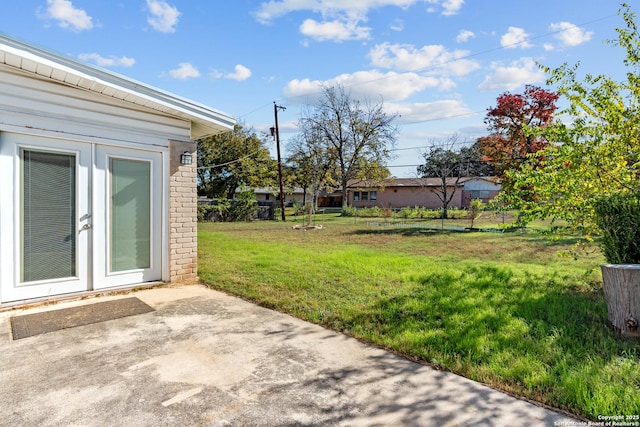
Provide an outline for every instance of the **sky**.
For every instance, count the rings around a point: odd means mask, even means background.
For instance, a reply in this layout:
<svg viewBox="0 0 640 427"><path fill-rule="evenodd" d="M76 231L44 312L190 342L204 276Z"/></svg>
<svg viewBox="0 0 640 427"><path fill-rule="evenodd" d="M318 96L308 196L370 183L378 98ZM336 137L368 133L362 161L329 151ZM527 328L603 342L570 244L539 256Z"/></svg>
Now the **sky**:
<svg viewBox="0 0 640 427"><path fill-rule="evenodd" d="M620 79L624 77L624 52L606 41L616 39L615 27L623 27L619 1L607 0L269 0L1 0L0 32L9 37L85 62L225 112L260 133L275 125L274 102L287 109L279 110L278 118L282 151L286 156L288 142L296 135L298 121L304 108L317 102L323 86L342 85L355 98L383 104L386 112L397 116L398 135L389 169L393 177L416 177L416 168L430 146L445 144L457 136L459 142L472 141L488 133L484 121L487 109L495 105L497 97L506 92L523 93L526 84L545 87L546 76L539 65L555 68L564 63L580 64L579 73L604 74ZM640 12L640 0L626 0L634 12ZM275 158L275 142L269 139L269 147Z"/></svg>

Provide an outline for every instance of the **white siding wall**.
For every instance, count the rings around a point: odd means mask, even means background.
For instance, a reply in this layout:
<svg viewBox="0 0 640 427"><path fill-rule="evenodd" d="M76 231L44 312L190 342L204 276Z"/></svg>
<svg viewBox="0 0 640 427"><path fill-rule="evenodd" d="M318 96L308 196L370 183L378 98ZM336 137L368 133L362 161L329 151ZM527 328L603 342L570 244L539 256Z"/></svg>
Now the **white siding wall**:
<svg viewBox="0 0 640 427"><path fill-rule="evenodd" d="M75 139L104 144L143 148L141 146L154 146L167 149L170 139L190 141L190 121L167 116L104 96L70 87L37 77L31 74L27 75L9 68L0 66L0 131L24 132L42 134L52 134L58 137L68 136Z"/></svg>

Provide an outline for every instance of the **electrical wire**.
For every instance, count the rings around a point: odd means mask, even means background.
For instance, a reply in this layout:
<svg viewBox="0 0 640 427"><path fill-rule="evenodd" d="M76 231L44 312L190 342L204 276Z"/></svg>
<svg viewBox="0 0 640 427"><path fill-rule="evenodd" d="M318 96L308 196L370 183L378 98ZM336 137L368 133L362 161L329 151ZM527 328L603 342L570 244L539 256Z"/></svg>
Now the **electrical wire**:
<svg viewBox="0 0 640 427"><path fill-rule="evenodd" d="M198 170L209 169L213 169L225 166L239 162L256 154L263 150L265 148L261 148L261 149L237 159L224 163L215 165L203 166L197 167Z"/></svg>

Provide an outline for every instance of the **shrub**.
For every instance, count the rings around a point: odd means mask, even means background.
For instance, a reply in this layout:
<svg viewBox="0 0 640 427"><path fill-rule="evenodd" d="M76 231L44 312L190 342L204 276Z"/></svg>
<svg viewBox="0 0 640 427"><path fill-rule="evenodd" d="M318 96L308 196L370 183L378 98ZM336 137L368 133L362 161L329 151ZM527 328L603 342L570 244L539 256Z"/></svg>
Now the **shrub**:
<svg viewBox="0 0 640 427"><path fill-rule="evenodd" d="M357 216L357 210L355 207L351 206L343 206L341 214L341 216L348 217L352 217Z"/></svg>
<svg viewBox="0 0 640 427"><path fill-rule="evenodd" d="M242 187L236 198L231 204L230 215L231 221L251 221L256 214L259 208L255 194L252 190L247 187Z"/></svg>
<svg viewBox="0 0 640 427"><path fill-rule="evenodd" d="M199 204L197 207L197 222L211 221L213 220L214 212L214 205L204 204Z"/></svg>
<svg viewBox="0 0 640 427"><path fill-rule="evenodd" d="M224 197L214 198L214 205L202 205L198 206L198 221L216 220L224 222L245 221L249 221L253 219L258 212L259 208L254 192L250 189L242 187L235 200L230 200Z"/></svg>
<svg viewBox="0 0 640 427"><path fill-rule="evenodd" d="M360 209L358 213L359 218L360 217L367 217L371 218L380 217L382 216L382 211L380 207L375 206L373 207L369 207Z"/></svg>
<svg viewBox="0 0 640 427"><path fill-rule="evenodd" d="M615 264L640 264L640 193L617 193L608 196L600 197L595 203L596 223L602 232L598 242L608 263Z"/></svg>
<svg viewBox="0 0 640 427"><path fill-rule="evenodd" d="M398 214L399 217L405 219L409 219L414 217L415 213L413 209L406 207L402 207L404 208L401 208Z"/></svg>

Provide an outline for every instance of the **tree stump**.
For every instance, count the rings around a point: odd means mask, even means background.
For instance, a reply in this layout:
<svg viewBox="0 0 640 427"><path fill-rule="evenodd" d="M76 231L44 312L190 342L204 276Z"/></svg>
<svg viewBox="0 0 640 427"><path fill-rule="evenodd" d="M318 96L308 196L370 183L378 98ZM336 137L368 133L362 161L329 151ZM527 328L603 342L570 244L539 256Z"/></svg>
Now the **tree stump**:
<svg viewBox="0 0 640 427"><path fill-rule="evenodd" d="M601 266L603 279L604 291L608 314L608 319L615 329L625 336L636 337L640 337L639 325L640 319L640 264L609 264Z"/></svg>

